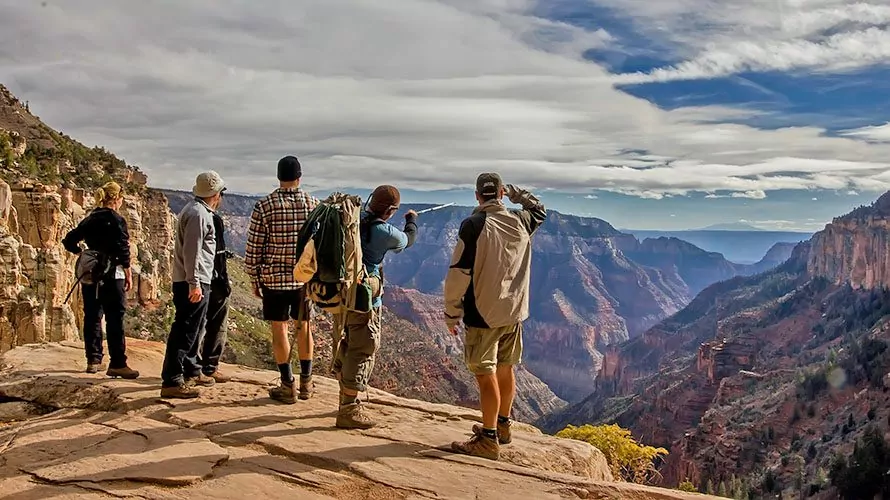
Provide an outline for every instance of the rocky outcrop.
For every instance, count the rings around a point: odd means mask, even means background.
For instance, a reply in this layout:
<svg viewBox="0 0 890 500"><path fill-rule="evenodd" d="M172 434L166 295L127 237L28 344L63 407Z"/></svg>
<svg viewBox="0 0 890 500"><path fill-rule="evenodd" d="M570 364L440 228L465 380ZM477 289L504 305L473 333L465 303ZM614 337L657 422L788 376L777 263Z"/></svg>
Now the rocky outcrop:
<svg viewBox="0 0 890 500"><path fill-rule="evenodd" d="M882 286L890 286L890 192L882 196L871 206L858 209L845 216L837 218L822 231L814 235L807 265L808 272L814 276L826 277L838 284L849 283L855 288L869 289Z"/></svg>
<svg viewBox="0 0 890 500"><path fill-rule="evenodd" d="M538 499L609 498L656 500L707 498L703 496L613 481L602 452L585 443L546 436L530 426L517 426L512 444L503 446L499 462L458 455L447 450L451 441L466 438L479 412L400 398L372 389L367 403L370 412L381 424L366 431L342 431L333 427L337 382L319 377L316 397L295 405L277 405L268 400L266 388L274 373L224 366L234 381L204 390L202 397L194 401L159 401L157 373L163 356L162 345L133 340L128 347L135 367L145 375L137 381L117 381L84 374L79 344L49 344L16 348L2 357L0 396L33 405L47 414L0 427L0 458L8 474L0 475L0 487L8 498L98 498L126 496L144 498L243 498L248 493L270 499L413 499L532 498Z"/></svg>
<svg viewBox="0 0 890 500"><path fill-rule="evenodd" d="M697 366L698 370L707 374L708 380L711 384L718 384L723 378L735 375L744 370L750 369L754 363L754 358L757 352L756 341L750 334L741 334L730 339L723 338L718 340L702 343L698 353Z"/></svg>

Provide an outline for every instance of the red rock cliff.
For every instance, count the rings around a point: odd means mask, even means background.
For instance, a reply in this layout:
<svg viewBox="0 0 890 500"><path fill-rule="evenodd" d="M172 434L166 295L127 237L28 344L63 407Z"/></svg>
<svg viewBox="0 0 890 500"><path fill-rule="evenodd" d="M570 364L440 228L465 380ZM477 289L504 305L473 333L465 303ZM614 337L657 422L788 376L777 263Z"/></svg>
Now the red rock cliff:
<svg viewBox="0 0 890 500"><path fill-rule="evenodd" d="M810 275L829 278L837 284L849 282L853 287L869 289L881 286L890 286L890 193L886 193L870 207L862 207L844 216L836 219L813 237L807 268Z"/></svg>

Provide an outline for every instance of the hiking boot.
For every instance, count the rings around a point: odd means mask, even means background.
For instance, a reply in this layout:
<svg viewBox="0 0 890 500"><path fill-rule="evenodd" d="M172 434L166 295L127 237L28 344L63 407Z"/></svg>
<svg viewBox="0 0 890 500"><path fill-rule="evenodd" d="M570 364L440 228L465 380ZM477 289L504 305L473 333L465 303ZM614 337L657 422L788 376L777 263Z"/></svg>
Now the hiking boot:
<svg viewBox="0 0 890 500"><path fill-rule="evenodd" d="M499 460L499 445L496 439L490 438L480 434L474 434L474 436L465 442L452 442L452 450L458 453L485 458L492 460Z"/></svg>
<svg viewBox="0 0 890 500"><path fill-rule="evenodd" d="M511 431L512 419L505 424L498 422L497 427L498 444L509 444L512 440L512 435ZM475 424L472 429L474 435L481 435L483 431L483 426L480 424Z"/></svg>
<svg viewBox="0 0 890 500"><path fill-rule="evenodd" d="M162 387L161 392L161 398L190 399L199 397L200 391L196 387L183 383L177 386L167 387Z"/></svg>
<svg viewBox="0 0 890 500"><path fill-rule="evenodd" d="M106 372L106 375L113 378L134 379L139 378L139 372L128 367L126 366L120 368L110 368L110 366Z"/></svg>
<svg viewBox="0 0 890 500"><path fill-rule="evenodd" d="M218 369L212 373L207 375L209 377L213 379L217 383L223 383L230 382L231 378L228 376L219 372Z"/></svg>
<svg viewBox="0 0 890 500"><path fill-rule="evenodd" d="M210 387L215 385L216 381L214 378L203 374L204 373L200 373L194 377L188 377L184 380L186 385L195 386L199 386Z"/></svg>
<svg viewBox="0 0 890 500"><path fill-rule="evenodd" d="M98 373L101 369L101 363L87 363L86 373L90 374L94 374Z"/></svg>
<svg viewBox="0 0 890 500"><path fill-rule="evenodd" d="M299 394L299 399L303 400L307 400L311 398L314 393L314 389L315 385L312 380L312 376L310 375L307 377L300 377Z"/></svg>
<svg viewBox="0 0 890 500"><path fill-rule="evenodd" d="M365 414L363 406L359 403L353 403L340 407L338 412L335 427L345 429L370 429L377 424Z"/></svg>
<svg viewBox="0 0 890 500"><path fill-rule="evenodd" d="M296 397L293 384L289 385L282 383L279 386L269 389L269 396L274 400L289 404L293 404L296 403Z"/></svg>

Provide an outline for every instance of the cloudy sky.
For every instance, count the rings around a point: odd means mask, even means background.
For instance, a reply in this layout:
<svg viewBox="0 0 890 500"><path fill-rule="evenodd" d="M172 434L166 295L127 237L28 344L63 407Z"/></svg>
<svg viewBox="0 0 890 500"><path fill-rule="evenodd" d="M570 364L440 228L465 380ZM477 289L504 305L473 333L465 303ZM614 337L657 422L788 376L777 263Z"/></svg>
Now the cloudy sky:
<svg viewBox="0 0 890 500"><path fill-rule="evenodd" d="M510 182L537 189L552 208L600 216L620 227L675 229L744 220L769 228L818 230L827 220L890 189L890 7L885 0L353 0L176 1L0 0L0 79L48 123L90 145L101 144L149 172L153 186L188 189L197 171L216 168L238 192L267 192L274 183L275 161L284 154L297 154L305 164L305 183L313 190L362 189L387 181L405 189L408 200L473 202L467 191L479 171L497 170Z"/></svg>

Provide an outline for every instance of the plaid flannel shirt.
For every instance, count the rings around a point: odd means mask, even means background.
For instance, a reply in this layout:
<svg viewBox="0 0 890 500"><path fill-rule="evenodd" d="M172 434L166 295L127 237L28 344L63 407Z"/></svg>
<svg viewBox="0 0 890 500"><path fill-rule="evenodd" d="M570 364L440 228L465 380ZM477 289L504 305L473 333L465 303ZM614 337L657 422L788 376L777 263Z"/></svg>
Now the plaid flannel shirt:
<svg viewBox="0 0 890 500"><path fill-rule="evenodd" d="M298 234L312 210L318 205L319 200L298 188L279 188L256 203L251 216L248 231L245 261L247 272L254 284L277 290L292 290L300 287L293 277L293 270L299 257L296 253Z"/></svg>

